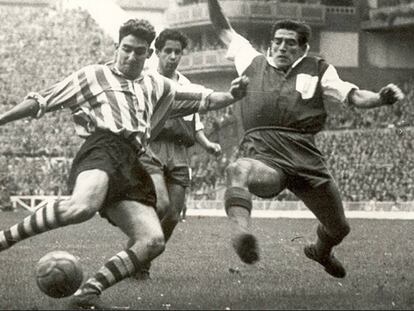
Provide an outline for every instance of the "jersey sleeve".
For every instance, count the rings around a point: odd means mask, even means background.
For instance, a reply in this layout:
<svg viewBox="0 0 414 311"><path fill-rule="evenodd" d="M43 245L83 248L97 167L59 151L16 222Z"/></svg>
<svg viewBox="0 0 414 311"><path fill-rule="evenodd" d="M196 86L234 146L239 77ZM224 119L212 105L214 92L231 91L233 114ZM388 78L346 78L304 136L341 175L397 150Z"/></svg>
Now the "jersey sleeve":
<svg viewBox="0 0 414 311"><path fill-rule="evenodd" d="M200 85L194 84L190 84L180 85L175 83L176 91L174 100L172 104L172 109L170 117L171 118L193 114L199 111L203 111L205 109L208 98L211 93L213 93L213 90L204 87Z"/></svg>
<svg viewBox="0 0 414 311"><path fill-rule="evenodd" d="M195 115L194 113L194 117L195 121L194 119L195 132L197 132L201 130L204 130L204 125L201 121L200 116L197 112Z"/></svg>
<svg viewBox="0 0 414 311"><path fill-rule="evenodd" d="M253 59L262 54L255 49L248 40L239 34L233 31L232 39L227 51L226 58L234 62L237 71L239 75L242 75L245 71L250 65L253 61Z"/></svg>
<svg viewBox="0 0 414 311"><path fill-rule="evenodd" d="M355 85L351 83L341 80L336 70L333 65L328 65L328 67L323 75L321 80L321 84L323 91L323 96L326 102L339 102L345 104L347 104L349 92L354 89L360 89Z"/></svg>
<svg viewBox="0 0 414 311"><path fill-rule="evenodd" d="M83 68L67 77L59 82L37 93L40 97L39 104L39 111L36 117L40 117L47 112L52 111L59 109L71 107L75 105L81 105L85 100L85 94L81 93L89 87L87 79L87 68ZM83 89L82 84L85 84Z"/></svg>

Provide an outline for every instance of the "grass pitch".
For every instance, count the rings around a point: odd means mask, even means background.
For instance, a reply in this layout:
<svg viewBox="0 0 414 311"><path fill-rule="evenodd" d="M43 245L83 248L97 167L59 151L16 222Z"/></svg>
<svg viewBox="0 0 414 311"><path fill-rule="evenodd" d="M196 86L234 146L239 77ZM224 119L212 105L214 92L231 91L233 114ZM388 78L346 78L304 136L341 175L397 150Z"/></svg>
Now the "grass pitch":
<svg viewBox="0 0 414 311"><path fill-rule="evenodd" d="M125 280L104 292L103 300L110 304L134 309L171 310L178 309L199 310L212 309L225 310L246 309L341 309L414 310L414 220L384 220L350 219L352 232L335 252L347 268L348 274L345 279L335 279L324 272L322 267L303 256L303 246L315 238L316 220L304 219L253 219L252 227L258 238L261 251L261 261L253 266L244 265L231 248L229 224L225 217L189 217L185 223L180 223L167 246L165 253L154 261L151 271L152 280L140 282L130 279ZM108 259L123 248L127 239L119 230L97 216L87 223L60 229L26 240L0 254L0 310L38 309L65 310L69 299L55 299L47 297L37 288L34 276L35 264L45 254L53 250L65 250L80 257L86 276L92 274ZM8 212L0 213L0 228L4 229L23 219L28 213L23 210L16 213Z"/></svg>

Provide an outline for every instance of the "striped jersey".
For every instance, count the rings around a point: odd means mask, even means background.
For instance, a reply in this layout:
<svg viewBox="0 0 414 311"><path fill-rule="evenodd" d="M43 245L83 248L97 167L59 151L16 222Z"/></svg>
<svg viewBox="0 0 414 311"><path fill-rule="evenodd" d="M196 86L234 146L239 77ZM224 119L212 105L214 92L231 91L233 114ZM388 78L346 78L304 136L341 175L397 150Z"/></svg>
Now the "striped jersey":
<svg viewBox="0 0 414 311"><path fill-rule="evenodd" d="M38 115L61 108L67 108L71 110L77 134L82 137L87 137L97 129L105 129L129 139L134 138L139 146L146 147L151 133L150 122L154 109L162 109L167 117L171 114L180 115L185 115L196 112L204 107L206 99L212 91L191 86L186 87L177 85L170 80L154 72L147 72L134 80L128 80L114 65L90 65L79 70L61 81L39 93L43 98Z"/></svg>
<svg viewBox="0 0 414 311"><path fill-rule="evenodd" d="M168 119L174 119L180 116L186 119L194 117L196 122L196 131L203 129L204 127L200 119L196 109L192 111L186 107L189 106L186 102L182 100L178 100L179 96L176 96L172 104L168 106L164 105L159 105L155 107L151 121L151 140L156 139L163 130ZM184 89L187 93L192 91L195 93L209 94L214 91L203 86L196 84L192 84L188 79L181 75L188 83L183 80L181 80L178 84L177 81L170 80L179 90ZM198 111L205 113L204 105L205 101L204 100ZM160 75L155 69L156 75Z"/></svg>
<svg viewBox="0 0 414 311"><path fill-rule="evenodd" d="M195 134L196 132L204 129L204 126L201 121L198 113L188 115L181 118L171 118L166 121L161 131L157 136L153 135L151 137L151 141L160 140L166 143L184 144L187 147L192 146L195 142ZM191 84L190 80L189 80L183 75L177 71L177 80L173 81L181 85L187 85ZM153 118L155 120L159 119L157 116L158 111L154 111ZM156 122L152 122L151 126L153 127L157 126Z"/></svg>

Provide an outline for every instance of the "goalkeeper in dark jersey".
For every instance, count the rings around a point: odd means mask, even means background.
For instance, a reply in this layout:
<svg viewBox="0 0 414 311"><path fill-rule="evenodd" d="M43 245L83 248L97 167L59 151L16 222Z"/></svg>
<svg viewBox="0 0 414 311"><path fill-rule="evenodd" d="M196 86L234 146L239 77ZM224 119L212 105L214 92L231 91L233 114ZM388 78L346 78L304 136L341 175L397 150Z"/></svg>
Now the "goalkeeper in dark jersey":
<svg viewBox="0 0 414 311"><path fill-rule="evenodd" d="M247 40L235 32L224 15L217 0L208 0L210 18L222 41L228 46L227 58L233 59L239 75L243 74L249 77L250 82L247 95L241 103L242 122L245 132L241 146L244 156L228 166L227 170L228 186L225 196L225 206L228 217L234 224L233 246L241 259L250 265L259 259L257 240L249 229L250 214L252 207L251 193L263 198L272 198L287 188L300 198L319 220L316 242L305 247L304 251L306 256L322 265L330 275L340 278L345 277L346 271L342 264L333 254L333 248L340 243L350 232L350 227L345 217L344 210L339 192L333 178L328 170L323 156L315 144L315 135L323 128L327 115L323 101L337 101L356 108L367 109L396 103L404 97L400 89L394 83L384 87L377 93L366 90L360 90L356 85L341 80L335 68L320 58L308 56L311 28L306 24L291 20L279 21L274 24L271 33L272 37L268 55L264 55L255 50Z"/></svg>

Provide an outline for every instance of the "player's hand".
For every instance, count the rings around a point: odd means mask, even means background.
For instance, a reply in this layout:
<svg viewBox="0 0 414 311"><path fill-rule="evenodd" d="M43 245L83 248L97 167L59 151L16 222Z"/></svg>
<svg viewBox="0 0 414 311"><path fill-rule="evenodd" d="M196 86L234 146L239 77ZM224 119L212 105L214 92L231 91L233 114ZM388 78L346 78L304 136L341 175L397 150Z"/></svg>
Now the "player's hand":
<svg viewBox="0 0 414 311"><path fill-rule="evenodd" d="M235 79L231 82L231 84L229 92L230 92L234 99L239 100L246 96L247 92L247 87L249 83L249 80L247 76L243 75Z"/></svg>
<svg viewBox="0 0 414 311"><path fill-rule="evenodd" d="M211 154L212 154L217 157L218 157L222 154L222 150L220 145L216 143L212 143L207 147L207 151Z"/></svg>
<svg viewBox="0 0 414 311"><path fill-rule="evenodd" d="M395 103L404 99L404 95L400 88L394 84L388 84L388 85L380 89L379 93L381 105L392 105Z"/></svg>

